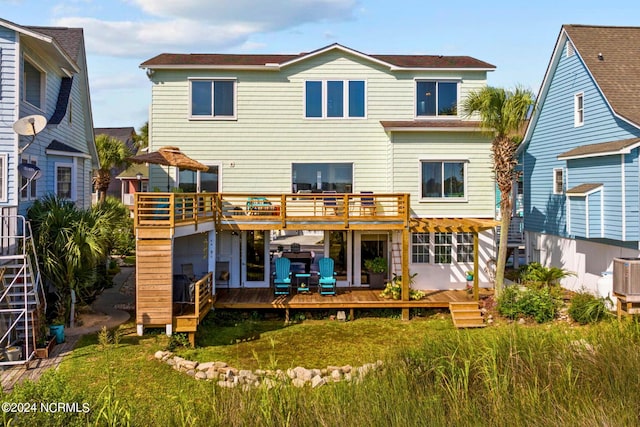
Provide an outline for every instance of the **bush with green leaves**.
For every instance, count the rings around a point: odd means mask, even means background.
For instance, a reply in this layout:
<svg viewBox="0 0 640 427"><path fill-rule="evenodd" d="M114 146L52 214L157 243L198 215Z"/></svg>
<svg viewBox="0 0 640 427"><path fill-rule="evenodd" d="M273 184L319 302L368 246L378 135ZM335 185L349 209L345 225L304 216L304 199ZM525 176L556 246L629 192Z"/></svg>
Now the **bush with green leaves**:
<svg viewBox="0 0 640 427"><path fill-rule="evenodd" d="M560 280L567 277L576 275L572 272L558 267L546 267L536 262L532 262L532 263L522 266L519 271L520 282L530 287L546 287L558 285Z"/></svg>
<svg viewBox="0 0 640 427"><path fill-rule="evenodd" d="M575 294L571 300L568 312L573 320L581 324L595 323L601 321L610 314L606 307L607 299L601 297L597 297L587 292L580 292Z"/></svg>
<svg viewBox="0 0 640 427"><path fill-rule="evenodd" d="M513 319L520 317L530 317L539 323L543 323L553 320L562 304L561 290L556 287L541 287L543 288L510 286L505 289L498 300L497 309L500 314L508 318Z"/></svg>

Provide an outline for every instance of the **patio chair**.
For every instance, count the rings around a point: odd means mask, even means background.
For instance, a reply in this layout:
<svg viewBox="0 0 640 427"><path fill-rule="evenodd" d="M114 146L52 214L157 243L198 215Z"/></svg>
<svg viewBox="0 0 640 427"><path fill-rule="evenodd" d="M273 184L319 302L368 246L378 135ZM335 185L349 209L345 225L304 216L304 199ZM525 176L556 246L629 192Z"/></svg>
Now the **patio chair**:
<svg viewBox="0 0 640 427"><path fill-rule="evenodd" d="M318 283L319 291L320 295L336 295L336 274L334 271L334 260L331 258L322 258L318 261L319 273L319 278Z"/></svg>
<svg viewBox="0 0 640 427"><path fill-rule="evenodd" d="M372 216L376 215L376 207L372 191L361 191L360 204L360 215L366 215L368 214Z"/></svg>
<svg viewBox="0 0 640 427"><path fill-rule="evenodd" d="M275 260L275 274L274 281L275 295L289 295L291 291L291 261L287 258L282 257Z"/></svg>
<svg viewBox="0 0 640 427"><path fill-rule="evenodd" d="M181 264L181 268L182 274L186 276L189 280L193 281L195 280L195 276L192 263L184 263L186 264Z"/></svg>
<svg viewBox="0 0 640 427"><path fill-rule="evenodd" d="M323 215L329 215L327 214L338 215L339 210L337 197L323 197ZM337 194L336 191L323 191L323 194Z"/></svg>

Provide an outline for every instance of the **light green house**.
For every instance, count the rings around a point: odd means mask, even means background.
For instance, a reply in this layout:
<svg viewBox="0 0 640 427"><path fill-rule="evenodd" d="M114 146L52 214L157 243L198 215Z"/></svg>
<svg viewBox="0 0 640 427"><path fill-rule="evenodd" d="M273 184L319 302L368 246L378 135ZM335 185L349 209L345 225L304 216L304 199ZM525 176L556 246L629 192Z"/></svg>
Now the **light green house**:
<svg viewBox="0 0 640 427"><path fill-rule="evenodd" d="M477 118L463 116L459 109L468 92L485 87L487 75L495 66L467 56L395 55L369 55L335 43L313 52L289 55L205 54L162 54L141 63L152 83L149 135L150 152L170 145L211 168L206 172L179 171L174 167L151 166L149 188L167 192L168 187L179 187L186 191L208 191L242 200L257 194L278 205L277 214L296 201L335 192L339 201L363 192L374 192L374 213L363 214L370 217L395 209L382 200L384 195L407 195L409 211L404 228L385 227L373 218L365 218L357 224L344 222L287 226L284 220L253 227L222 222L225 226L197 232L172 235L173 273L178 273L182 264L192 264L198 272L212 271L217 279L220 269L230 273L224 284L230 287L267 287L274 268L270 260L279 240L292 234L317 235L324 255L335 259L339 287L357 287L369 284L363 261L377 255L387 259L388 273L402 274L403 255L410 273L417 273L415 289L448 289L466 287L466 272L474 269L473 251L474 233L479 238L478 267L480 284L489 282L483 268L494 252L492 222L495 212L494 182L490 154L490 138L481 132ZM402 253L403 231L409 252ZM369 201L366 196L348 209Z"/></svg>

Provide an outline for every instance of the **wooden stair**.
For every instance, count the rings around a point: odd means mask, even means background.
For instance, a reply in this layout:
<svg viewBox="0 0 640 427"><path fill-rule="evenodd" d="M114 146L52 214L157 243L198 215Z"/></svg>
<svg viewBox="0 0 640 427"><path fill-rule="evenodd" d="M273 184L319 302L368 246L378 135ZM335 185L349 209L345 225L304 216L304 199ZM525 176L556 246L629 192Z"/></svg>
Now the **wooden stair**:
<svg viewBox="0 0 640 427"><path fill-rule="evenodd" d="M449 307L454 326L457 328L477 328L486 326L480 310L476 301L471 301L469 302L450 302Z"/></svg>

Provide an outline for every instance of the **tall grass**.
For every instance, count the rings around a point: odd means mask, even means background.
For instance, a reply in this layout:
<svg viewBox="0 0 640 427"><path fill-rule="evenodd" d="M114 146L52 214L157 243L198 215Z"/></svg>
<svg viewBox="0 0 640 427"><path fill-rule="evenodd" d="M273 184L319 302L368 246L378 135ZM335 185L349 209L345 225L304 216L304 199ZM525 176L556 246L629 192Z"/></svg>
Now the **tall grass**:
<svg viewBox="0 0 640 427"><path fill-rule="evenodd" d="M349 425L384 426L609 426L637 425L640 412L640 383L637 379L640 368L640 326L635 321L621 322L604 322L594 326L574 328L558 325L527 327L513 325L474 330L438 329L388 359L383 369L371 373L361 381L341 382L314 389L308 387L300 389L288 385L262 386L256 389L224 389L211 382L196 381L145 355L133 357L135 346L122 345L112 350L111 357L122 357L122 364L130 357L138 372L137 378L120 377L118 397L129 402L131 425L283 426L326 426ZM55 387L42 395L50 399L61 398L91 399L103 384L96 380L95 389L74 383L72 375L80 375L77 368L57 374L68 381L55 381ZM37 387L31 385L18 390L4 399L19 401L38 397ZM85 346L78 356L100 361ZM23 416L15 425L30 425Z"/></svg>

